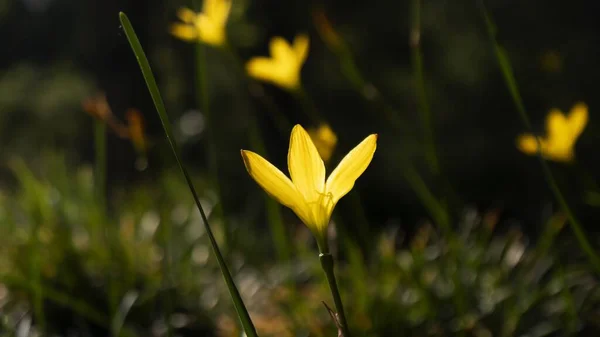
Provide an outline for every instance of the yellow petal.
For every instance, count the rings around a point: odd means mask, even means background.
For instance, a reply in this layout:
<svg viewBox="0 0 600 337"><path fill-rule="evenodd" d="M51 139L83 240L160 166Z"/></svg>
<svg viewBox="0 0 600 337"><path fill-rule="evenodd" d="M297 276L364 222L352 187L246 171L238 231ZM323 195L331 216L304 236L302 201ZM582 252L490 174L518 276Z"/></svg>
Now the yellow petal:
<svg viewBox="0 0 600 337"><path fill-rule="evenodd" d="M324 161L328 161L331 157L334 151L335 147L337 143L337 137L329 125L325 124L321 124L318 128L312 128L308 130L308 132L313 142L317 148L321 157Z"/></svg>
<svg viewBox="0 0 600 337"><path fill-rule="evenodd" d="M538 143L533 135L529 134L525 134L520 136L517 138L517 146L519 150L527 154L533 155L537 153L538 149Z"/></svg>
<svg viewBox="0 0 600 337"><path fill-rule="evenodd" d="M568 121L566 117L560 110L556 109L552 109L548 115L546 120L547 136L549 143L554 144L565 144L569 143L571 138L571 134L569 125Z"/></svg>
<svg viewBox="0 0 600 337"><path fill-rule="evenodd" d="M307 35L306 34L297 35L293 42L293 49L296 56L297 65L300 66L303 64L307 57L309 48L309 39Z"/></svg>
<svg viewBox="0 0 600 337"><path fill-rule="evenodd" d="M377 134L372 134L366 138L346 155L328 178L325 187L326 192L332 194L332 203L334 205L345 195L351 190L359 176L364 172L372 160L377 144Z"/></svg>
<svg viewBox="0 0 600 337"><path fill-rule="evenodd" d="M270 53L273 58L283 63L289 63L295 61L295 54L292 48L289 44L284 38L280 37L275 37L271 39L269 45Z"/></svg>
<svg viewBox="0 0 600 337"><path fill-rule="evenodd" d="M264 57L255 57L250 60L246 65L246 70L250 76L258 79L263 80L269 81L273 79L273 75L276 71L276 66L272 59Z"/></svg>
<svg viewBox="0 0 600 337"><path fill-rule="evenodd" d="M176 14L179 19L185 23L191 24L195 21L197 14L198 13L196 13L190 9L185 7L181 7L183 8L178 9Z"/></svg>
<svg viewBox="0 0 600 337"><path fill-rule="evenodd" d="M171 25L170 30L171 34L180 39L187 41L192 41L196 40L198 36L196 28L190 25L184 24L177 24L177 23Z"/></svg>
<svg viewBox="0 0 600 337"><path fill-rule="evenodd" d="M586 104L582 103L577 103L571 110L568 117L568 121L570 128L572 137L577 138L583 131L588 121L588 108Z"/></svg>
<svg viewBox="0 0 600 337"><path fill-rule="evenodd" d="M200 14L198 18L196 23L200 40L205 43L217 46L222 45L225 39L225 34L224 27L218 26L211 18L204 14Z"/></svg>
<svg viewBox="0 0 600 337"><path fill-rule="evenodd" d="M270 195L280 203L294 210L303 204L303 199L290 179L286 176L278 169L265 159L256 153L242 149L241 153L245 166L250 176Z"/></svg>
<svg viewBox="0 0 600 337"><path fill-rule="evenodd" d="M319 200L319 196L323 194L324 190L325 174L325 166L316 148L307 132L299 125L295 125L291 133L288 157L288 166L291 178L298 191L303 195L307 203L312 203Z"/></svg>

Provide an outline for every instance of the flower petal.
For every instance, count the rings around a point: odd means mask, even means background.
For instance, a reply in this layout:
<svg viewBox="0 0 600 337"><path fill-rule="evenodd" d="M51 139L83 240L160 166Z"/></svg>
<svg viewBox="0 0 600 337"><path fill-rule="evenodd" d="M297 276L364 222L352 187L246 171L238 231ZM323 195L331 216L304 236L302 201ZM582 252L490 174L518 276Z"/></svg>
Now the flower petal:
<svg viewBox="0 0 600 337"><path fill-rule="evenodd" d="M332 201L334 205L345 195L351 190L359 176L364 172L372 160L377 144L377 134L372 134L366 138L346 155L328 178L325 187L326 192L332 194Z"/></svg>
<svg viewBox="0 0 600 337"><path fill-rule="evenodd" d="M567 118L560 110L556 109L552 109L548 115L546 120L547 136L548 142L554 146L559 146L561 147L571 142L571 134Z"/></svg>
<svg viewBox="0 0 600 337"><path fill-rule="evenodd" d="M520 135L517 139L517 146L519 150L526 154L533 155L537 154L538 148L538 143L533 135L529 134L522 134L524 135Z"/></svg>
<svg viewBox="0 0 600 337"><path fill-rule="evenodd" d="M277 36L278 37L274 37L270 40L269 47L271 56L276 60L283 63L289 63L295 59L295 55L293 50L289 43L285 39L281 37Z"/></svg>
<svg viewBox="0 0 600 337"><path fill-rule="evenodd" d="M195 21L197 14L197 13L190 9L185 7L182 7L177 10L176 14L179 19L185 23L191 24Z"/></svg>
<svg viewBox="0 0 600 337"><path fill-rule="evenodd" d="M308 55L309 47L309 39L307 35L305 34L301 34L297 36L296 36L293 42L293 48L296 58L297 63L299 67L303 64L306 59Z"/></svg>
<svg viewBox="0 0 600 337"><path fill-rule="evenodd" d="M285 176L282 172L261 156L251 151L242 150L241 153L245 166L250 176L270 195L280 203L294 210L303 205L304 201L302 197L288 177Z"/></svg>
<svg viewBox="0 0 600 337"><path fill-rule="evenodd" d="M251 77L261 80L268 81L273 81L274 76L277 72L277 66L272 59L264 57L255 57L250 60L246 65L246 70Z"/></svg>
<svg viewBox="0 0 600 337"><path fill-rule="evenodd" d="M299 125L295 125L291 133L288 157L288 168L293 182L297 189L304 197L308 204L319 200L319 196L324 193L325 173L325 167L317 149L307 132Z"/></svg>
<svg viewBox="0 0 600 337"><path fill-rule="evenodd" d="M586 104L582 103L577 103L572 108L568 117L568 121L571 132L572 137L577 138L583 131L588 121L588 108Z"/></svg>
<svg viewBox="0 0 600 337"><path fill-rule="evenodd" d="M193 41L197 39L198 37L197 31L195 27L190 25L184 24L180 24L176 23L171 25L170 30L171 34L180 39L186 41Z"/></svg>

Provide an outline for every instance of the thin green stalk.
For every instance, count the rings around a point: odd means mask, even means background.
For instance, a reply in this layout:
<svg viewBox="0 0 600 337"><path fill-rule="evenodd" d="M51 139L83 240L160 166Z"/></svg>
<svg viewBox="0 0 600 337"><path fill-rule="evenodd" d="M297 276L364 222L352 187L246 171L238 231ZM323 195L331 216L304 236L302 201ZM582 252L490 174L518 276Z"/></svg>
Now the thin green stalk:
<svg viewBox="0 0 600 337"><path fill-rule="evenodd" d="M196 96L198 99L198 104L206 118L207 123L207 127L205 132L208 146L208 160L209 172L214 182L214 190L218 200L218 203L213 211L221 217L222 221L226 255L232 243L226 222L225 213L223 205L223 200L220 187L218 157L215 136L213 132L215 125L215 120L210 108L210 98L208 90L208 69L206 66L206 47L201 43L197 43L195 48L196 58L196 82L197 90L201 94Z"/></svg>
<svg viewBox="0 0 600 337"><path fill-rule="evenodd" d="M423 61L420 40L421 42L421 0L413 0L412 17L413 22L410 34L410 43L413 67L414 67L414 78L416 86L419 110L425 132L426 156L432 173L438 177L440 174L440 167L435 142L435 134L432 120L432 116L426 93L424 76Z"/></svg>
<svg viewBox="0 0 600 337"><path fill-rule="evenodd" d="M105 226L107 207L106 181L107 173L107 151L106 122L97 118L94 122L95 172L94 173L96 198L99 211L99 218L101 219L100 228L96 227L94 230L92 241L102 245L113 246L119 236L114 234L115 228L109 226ZM111 313L116 312L118 305L119 290L113 272L107 275L108 281L108 293L109 309ZM107 263L112 265L112 259L113 249L107 250Z"/></svg>
<svg viewBox="0 0 600 337"><path fill-rule="evenodd" d="M237 313L244 330L248 337L257 337L258 335L255 328L221 252L205 213L201 205L200 200L189 175L180 158L180 152L173 136L164 104L149 63L137 36L130 22L125 13L120 12L119 17L125 33L130 44L133 52L136 57L159 116L168 141L177 163L187 183L193 198L202 218L214 253L227 286Z"/></svg>
<svg viewBox="0 0 600 337"><path fill-rule="evenodd" d="M333 256L329 253L321 253L319 256L322 268L326 275L328 283L334 302L344 337L351 337L348 326L342 302L335 276L334 269L334 263Z"/></svg>
<svg viewBox="0 0 600 337"><path fill-rule="evenodd" d="M162 261L162 267L163 271L162 280L162 284L165 291L163 301L164 308L163 312L164 318L164 322L167 328L167 337L173 337L173 328L171 322L170 317L173 312L173 302L171 293L172 287L172 279L171 281L172 273L171 264L172 260L171 237L172 237L171 228L167 222L163 221L160 225L161 243L164 254Z"/></svg>
<svg viewBox="0 0 600 337"><path fill-rule="evenodd" d="M106 125L104 121L100 120L95 120L94 123L95 159L95 170L94 174L95 182L95 188L97 195L97 199L102 212L106 212L106 167L107 163L106 138Z"/></svg>
<svg viewBox="0 0 600 337"><path fill-rule="evenodd" d="M489 37L492 42L495 56L496 56L499 66L516 108L519 116L523 124L529 132L533 133L533 129L520 94L511 64L505 50L500 46L496 40L496 29L491 17L484 5L483 1L479 1L480 7L485 21L486 27ZM598 274L600 274L600 259L594 250L587 238L582 226L571 209L559 187L552 173L541 152L538 150L538 157L544 177L548 184L555 198L568 219L571 228L579 244ZM538 149L542 149L538 137L535 137L538 144Z"/></svg>

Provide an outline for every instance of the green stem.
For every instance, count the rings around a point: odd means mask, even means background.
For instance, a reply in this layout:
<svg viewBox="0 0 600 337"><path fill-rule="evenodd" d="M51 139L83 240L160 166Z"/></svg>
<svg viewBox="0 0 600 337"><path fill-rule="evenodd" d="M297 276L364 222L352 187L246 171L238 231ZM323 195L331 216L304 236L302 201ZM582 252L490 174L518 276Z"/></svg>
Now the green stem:
<svg viewBox="0 0 600 337"><path fill-rule="evenodd" d="M95 156L95 188L98 202L100 205L101 211L106 211L106 166L107 162L106 147L106 124L100 120L95 120L94 125Z"/></svg>
<svg viewBox="0 0 600 337"><path fill-rule="evenodd" d="M533 134L533 129L520 94L511 64L505 50L496 42L496 30L491 17L487 11L483 2L479 2L489 37L493 44L494 52L503 76L517 110L519 116L526 129ZM582 226L574 214L566 200L541 152L538 150L538 159L542 168L543 175L549 186L555 198L567 217L571 228L581 248L585 253L598 274L600 274L600 259L587 239ZM538 144L538 149L542 149L538 137L535 137Z"/></svg>
<svg viewBox="0 0 600 337"><path fill-rule="evenodd" d="M349 330L341 298L335 276L334 269L334 263L333 256L329 253L320 253L319 256L322 268L325 272L330 290L334 301L342 331L344 337L351 337Z"/></svg>
<svg viewBox="0 0 600 337"><path fill-rule="evenodd" d="M148 60L136 34L130 22L125 13L120 12L119 17L125 33L134 54L137 60L160 119L167 139L178 166L183 175L202 218L213 252L216 258L241 323L244 329L245 334L249 337L257 337L258 335L246 307L236 286L230 271L224 259L204 210L190 176L180 157L180 151L172 132L172 127L167 115L165 105L157 85Z"/></svg>
<svg viewBox="0 0 600 337"><path fill-rule="evenodd" d="M414 0L412 15L413 23L410 35L410 45L412 53L412 61L414 69L414 76L416 87L420 114L425 131L426 153L431 172L437 176L440 176L440 167L435 142L434 129L432 119L431 110L427 98L424 76L423 61L420 41L421 41L421 0Z"/></svg>
<svg viewBox="0 0 600 337"><path fill-rule="evenodd" d="M208 78L207 74L208 70L206 66L206 47L200 43L196 43L196 85L200 95L196 96L198 100L198 104L206 118L207 124L205 131L207 142L209 174L214 182L214 189L218 202L214 211L222 219L225 248L225 253L227 253L232 244L225 218L225 214L219 179L219 169L216 142L212 131L215 126L214 116L211 112L210 105L210 97L208 91Z"/></svg>

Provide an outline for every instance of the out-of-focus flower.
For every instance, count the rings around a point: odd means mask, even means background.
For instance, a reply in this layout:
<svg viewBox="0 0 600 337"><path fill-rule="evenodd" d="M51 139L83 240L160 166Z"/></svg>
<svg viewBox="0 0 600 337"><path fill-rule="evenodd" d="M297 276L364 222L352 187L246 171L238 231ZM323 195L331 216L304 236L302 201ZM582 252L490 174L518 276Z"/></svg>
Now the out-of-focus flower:
<svg viewBox="0 0 600 337"><path fill-rule="evenodd" d="M312 12L313 20L319 34L328 47L334 50L338 50L342 47L343 41L340 36L335 30L326 15L322 8L318 8Z"/></svg>
<svg viewBox="0 0 600 337"><path fill-rule="evenodd" d="M330 159L335 149L337 142L337 136L333 131L328 124L322 124L316 128L311 128L307 131L311 139L315 145L322 159L326 162Z"/></svg>
<svg viewBox="0 0 600 337"><path fill-rule="evenodd" d="M586 126L588 121L588 107L583 103L577 103L573 107L568 115L564 115L560 110L556 109L551 110L546 119L546 131L547 133L545 137L538 137L541 152L544 157L554 161L565 162L569 162L573 160L574 156L574 145ZM528 134L523 134L517 138L517 146L523 152L530 155L535 155L538 151L538 143L534 135Z"/></svg>
<svg viewBox="0 0 600 337"><path fill-rule="evenodd" d="M128 131L129 137L134 147L138 153L143 154L147 151L147 143L144 131L144 121L142 115L138 109L131 109L127 110L125 116L127 120Z"/></svg>
<svg viewBox="0 0 600 337"><path fill-rule="evenodd" d="M88 114L109 126L111 130L121 138L128 138L128 133L127 128L115 117L109 105L105 93L100 93L95 96L85 99L82 103L82 107Z"/></svg>
<svg viewBox="0 0 600 337"><path fill-rule="evenodd" d="M377 135L373 134L367 137L345 156L325 181L325 165L309 135L300 125L296 125L292 130L288 155L288 164L291 180L277 168L261 156L251 151L243 150L241 152L248 173L265 191L279 202L293 211L311 231L316 238L321 253L328 253L327 230L331 215L335 206L339 200L351 190L359 176L365 171L372 159L376 149Z"/></svg>
<svg viewBox="0 0 600 337"><path fill-rule="evenodd" d="M250 76L260 80L272 83L288 90L295 90L299 88L300 84L300 71L307 57L309 48L309 39L307 35L301 34L296 36L291 46L283 37L275 37L271 39L269 46L271 57L256 57L251 59L246 65L246 70Z"/></svg>
<svg viewBox="0 0 600 337"><path fill-rule="evenodd" d="M215 46L221 46L225 44L226 40L226 26L231 7L231 0L204 0L203 5L202 12L197 13L188 8L180 8L177 12L177 16L183 22L172 24L170 30L174 36L185 41L194 42L201 42Z"/></svg>

